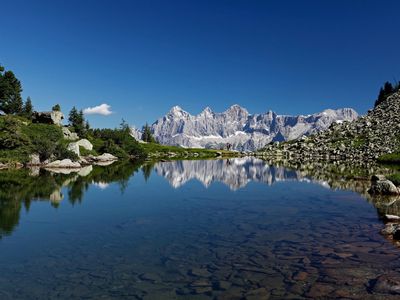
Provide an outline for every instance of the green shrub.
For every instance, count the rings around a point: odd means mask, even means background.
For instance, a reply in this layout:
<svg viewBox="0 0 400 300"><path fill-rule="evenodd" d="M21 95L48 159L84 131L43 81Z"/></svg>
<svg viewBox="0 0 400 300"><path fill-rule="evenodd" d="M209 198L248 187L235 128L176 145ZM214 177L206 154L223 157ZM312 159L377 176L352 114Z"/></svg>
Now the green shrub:
<svg viewBox="0 0 400 300"><path fill-rule="evenodd" d="M87 156L92 155L97 156L98 154L94 149L92 150L88 150L81 146L80 147L80 155L83 156Z"/></svg>
<svg viewBox="0 0 400 300"><path fill-rule="evenodd" d="M66 145L63 143L58 143L54 151L54 156L58 159L62 160L63 159L72 159L70 160L75 161L79 160L79 156L74 152L67 149Z"/></svg>
<svg viewBox="0 0 400 300"><path fill-rule="evenodd" d="M393 182L396 186L400 186L400 173L397 173L387 176L388 179Z"/></svg>
<svg viewBox="0 0 400 300"><path fill-rule="evenodd" d="M109 153L114 155L119 158L128 158L128 154L121 148L117 145L116 145L112 139L108 139L110 140L105 141L101 149L100 150L101 153Z"/></svg>
<svg viewBox="0 0 400 300"><path fill-rule="evenodd" d="M393 164L400 164L400 153L390 153L392 154L387 154L383 155L378 158L378 162L382 163Z"/></svg>

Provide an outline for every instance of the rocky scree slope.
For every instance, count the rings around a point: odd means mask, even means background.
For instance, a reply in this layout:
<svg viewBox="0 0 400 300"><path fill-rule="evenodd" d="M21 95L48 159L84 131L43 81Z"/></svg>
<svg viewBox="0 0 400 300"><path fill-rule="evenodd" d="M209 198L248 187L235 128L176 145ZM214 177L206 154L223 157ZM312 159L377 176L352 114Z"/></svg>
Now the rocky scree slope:
<svg viewBox="0 0 400 300"><path fill-rule="evenodd" d="M301 115L297 116L278 115L271 111L261 114L251 114L245 109L238 105L234 105L222 113L215 113L208 107L203 110L199 115L192 115L182 109L178 106L173 107L166 115L152 124L151 129L154 136L161 144L195 148L208 148L219 149L228 143L232 145L232 149L242 151L253 151L261 148L272 141L284 141L296 139L302 136L325 130L333 123L337 121L351 121L356 119L358 115L353 109L347 108L335 110L328 109L320 113L305 116ZM139 140L141 134L139 130L132 130L132 136Z"/></svg>
<svg viewBox="0 0 400 300"><path fill-rule="evenodd" d="M339 160L368 161L375 160L383 154L392 153L399 150L400 125L400 93L396 92L374 108L365 115L353 122L333 123L328 130L306 137L301 138L300 140L283 143L278 143L270 144L259 152L266 157L278 157L288 159L295 159L310 160L308 159Z"/></svg>

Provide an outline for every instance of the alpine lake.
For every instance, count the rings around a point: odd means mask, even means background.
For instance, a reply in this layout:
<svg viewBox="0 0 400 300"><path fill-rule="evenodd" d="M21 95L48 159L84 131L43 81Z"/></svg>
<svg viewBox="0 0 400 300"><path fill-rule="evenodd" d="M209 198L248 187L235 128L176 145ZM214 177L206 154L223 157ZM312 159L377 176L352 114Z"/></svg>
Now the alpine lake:
<svg viewBox="0 0 400 300"><path fill-rule="evenodd" d="M286 167L250 157L228 159L133 163L118 162L108 166L89 166L79 170L57 170L53 172L42 169L0 170L0 299L275 299L400 299L400 248L379 233L384 226L383 215L388 214L400 215L400 207L396 198L371 198L366 192L369 186L368 176L357 178L357 171L341 165Z"/></svg>

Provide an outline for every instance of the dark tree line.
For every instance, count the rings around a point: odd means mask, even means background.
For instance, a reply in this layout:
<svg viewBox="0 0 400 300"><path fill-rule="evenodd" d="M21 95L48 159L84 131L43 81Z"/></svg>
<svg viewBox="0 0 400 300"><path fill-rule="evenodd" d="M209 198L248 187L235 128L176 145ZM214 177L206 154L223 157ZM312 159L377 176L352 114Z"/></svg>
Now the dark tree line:
<svg viewBox="0 0 400 300"><path fill-rule="evenodd" d="M143 128L142 137L141 137L143 141L151 143L156 143L156 141L151 132L151 130L150 126L146 123L144 127Z"/></svg>
<svg viewBox="0 0 400 300"><path fill-rule="evenodd" d="M81 110L78 111L76 107L74 105L73 107L69 113L69 117L68 119L70 126L72 126L77 134L80 136L84 136L88 131L90 128L90 126L87 120L85 120L83 111ZM57 110L56 111L60 109L60 107L56 105L53 109L53 110Z"/></svg>
<svg viewBox="0 0 400 300"><path fill-rule="evenodd" d="M384 86L380 88L380 90L378 96L378 97L375 102L375 107L384 101L387 97L400 90L400 82L397 83L393 85L389 82L385 82Z"/></svg>

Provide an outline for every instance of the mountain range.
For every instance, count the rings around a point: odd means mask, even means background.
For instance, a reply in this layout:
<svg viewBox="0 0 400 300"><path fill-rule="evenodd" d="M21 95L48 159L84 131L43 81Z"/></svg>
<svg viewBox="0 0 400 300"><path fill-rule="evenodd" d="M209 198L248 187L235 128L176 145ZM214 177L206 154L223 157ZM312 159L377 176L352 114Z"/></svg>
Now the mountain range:
<svg viewBox="0 0 400 300"><path fill-rule="evenodd" d="M332 123L340 123L344 121L354 121L358 116L356 111L350 108L335 109L327 109L322 112L309 115L299 115L295 116L285 115L279 115L272 111L260 114L251 114L244 108L238 105L233 105L221 114L213 111L207 106L199 115L192 115L178 106L174 106L164 117L160 118L150 126L154 136L161 144L195 148L206 148L221 149L229 143L233 149L241 151L253 151L261 148L273 141L288 141L328 129ZM132 128L132 136L138 140L141 136L141 131Z"/></svg>

